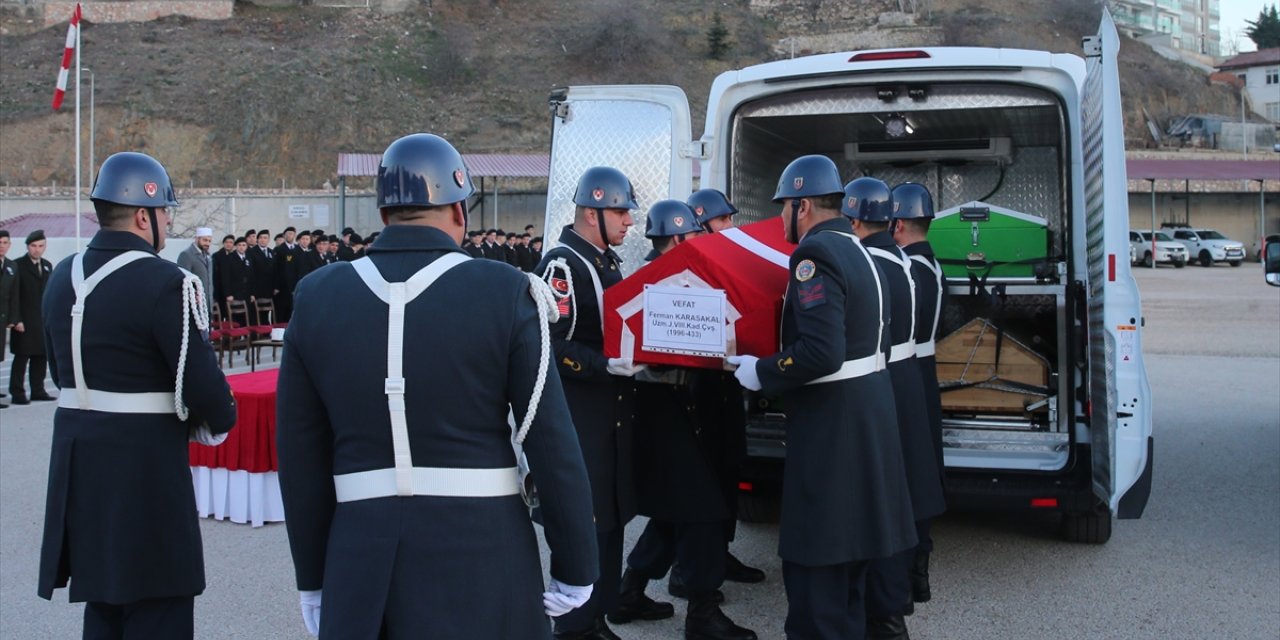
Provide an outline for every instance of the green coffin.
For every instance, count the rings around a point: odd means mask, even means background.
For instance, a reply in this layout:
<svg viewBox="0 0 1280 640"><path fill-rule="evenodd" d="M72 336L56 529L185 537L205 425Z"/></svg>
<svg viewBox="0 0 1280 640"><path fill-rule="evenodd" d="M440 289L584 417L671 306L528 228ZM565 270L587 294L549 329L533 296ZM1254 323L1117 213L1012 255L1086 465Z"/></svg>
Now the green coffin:
<svg viewBox="0 0 1280 640"><path fill-rule="evenodd" d="M1046 262L1048 246L1047 222L1044 218L977 201L975 201L937 213L928 233L928 239L941 265L945 276L951 278L965 278L969 275L997 277L1035 277L1037 266Z"/></svg>

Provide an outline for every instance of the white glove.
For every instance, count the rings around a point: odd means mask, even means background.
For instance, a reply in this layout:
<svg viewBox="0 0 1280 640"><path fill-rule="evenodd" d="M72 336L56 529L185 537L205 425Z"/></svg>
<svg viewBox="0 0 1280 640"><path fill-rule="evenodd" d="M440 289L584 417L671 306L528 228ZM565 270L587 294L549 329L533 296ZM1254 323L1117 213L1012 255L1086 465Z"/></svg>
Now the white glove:
<svg viewBox="0 0 1280 640"><path fill-rule="evenodd" d="M607 373L617 376L630 377L641 371L646 369L648 365L640 364L635 364L633 360L629 358L608 358Z"/></svg>
<svg viewBox="0 0 1280 640"><path fill-rule="evenodd" d="M322 589L312 591L300 591L300 599L301 611L305 626L309 634L319 637Z"/></svg>
<svg viewBox="0 0 1280 640"><path fill-rule="evenodd" d="M593 590L593 585L579 586L569 585L561 583L552 577L547 590L543 595L544 608L547 615L551 617L559 617L585 604L590 597Z"/></svg>
<svg viewBox="0 0 1280 640"><path fill-rule="evenodd" d="M762 387L756 368L759 357L748 355L740 355L738 356L730 356L726 358L727 363L738 366L734 372L735 377L744 388L754 391L760 391Z"/></svg>
<svg viewBox="0 0 1280 640"><path fill-rule="evenodd" d="M189 442L193 442L207 446L217 446L223 443L227 439L229 431L219 434L212 434L207 424L200 424L202 425L189 427Z"/></svg>

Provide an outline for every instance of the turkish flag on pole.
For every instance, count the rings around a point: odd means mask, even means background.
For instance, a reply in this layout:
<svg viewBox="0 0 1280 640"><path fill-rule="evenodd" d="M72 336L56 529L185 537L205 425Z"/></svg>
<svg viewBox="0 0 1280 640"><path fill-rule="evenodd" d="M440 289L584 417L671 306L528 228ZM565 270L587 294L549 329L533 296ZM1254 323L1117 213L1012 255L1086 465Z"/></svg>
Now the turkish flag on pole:
<svg viewBox="0 0 1280 640"><path fill-rule="evenodd" d="M82 12L80 3L77 3L69 25L61 66L52 103L53 110L59 110L64 97L73 56L76 46Z"/></svg>

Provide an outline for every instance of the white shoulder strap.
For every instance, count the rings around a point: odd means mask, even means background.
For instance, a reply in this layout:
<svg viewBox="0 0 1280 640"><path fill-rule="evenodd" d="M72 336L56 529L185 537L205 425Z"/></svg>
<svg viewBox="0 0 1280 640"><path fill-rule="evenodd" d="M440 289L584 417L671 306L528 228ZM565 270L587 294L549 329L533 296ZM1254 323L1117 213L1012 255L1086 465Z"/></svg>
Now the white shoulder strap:
<svg viewBox="0 0 1280 640"><path fill-rule="evenodd" d="M414 496L412 453L410 448L405 399L406 384L403 374L403 350L406 306L452 268L471 259L467 254L450 252L437 259L404 282L387 282L369 258L365 257L349 263L372 292L389 305L389 318L387 352L387 375L384 381L384 390L387 396L391 422L394 458L396 496Z"/></svg>
<svg viewBox="0 0 1280 640"><path fill-rule="evenodd" d="M603 297L603 287L599 276L591 262L571 247L567 245L560 245L578 258L587 270L591 278L597 303L597 307L603 332L604 310L602 299Z"/></svg>
<svg viewBox="0 0 1280 640"><path fill-rule="evenodd" d="M937 333L943 296L943 280L941 270L923 255L912 255L911 259L919 263L929 269L934 275L937 287L934 319L928 342L931 346L937 338Z"/></svg>
<svg viewBox="0 0 1280 640"><path fill-rule="evenodd" d="M825 231L843 236L849 239L857 249L859 253L867 262L871 269L877 292L879 314L878 315L879 324L876 342L875 353L877 357L878 370L884 368L885 354L881 351L884 328L884 293L878 275L878 271L873 259L867 249L854 234L835 231Z"/></svg>
<svg viewBox="0 0 1280 640"><path fill-rule="evenodd" d="M85 378L82 355L83 313L86 299L96 286L121 267L140 259L158 257L153 254L141 251L127 251L111 259L86 279L84 272L83 253L77 253L72 259L71 276L76 298L71 310L72 321L71 346L76 390L79 408L90 411L90 394Z"/></svg>
<svg viewBox="0 0 1280 640"><path fill-rule="evenodd" d="M899 265L904 272L909 286L911 308L910 329L907 341L913 343L915 334L915 314L916 306L914 278L912 276L909 258L898 247L891 251L875 247L867 247L868 252L878 257L886 259Z"/></svg>

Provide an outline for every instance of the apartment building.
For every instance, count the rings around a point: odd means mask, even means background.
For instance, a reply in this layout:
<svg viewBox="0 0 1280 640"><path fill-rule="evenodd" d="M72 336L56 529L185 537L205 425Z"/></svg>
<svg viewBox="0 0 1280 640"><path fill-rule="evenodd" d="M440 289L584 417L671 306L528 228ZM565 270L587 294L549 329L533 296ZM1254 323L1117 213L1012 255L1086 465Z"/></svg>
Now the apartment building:
<svg viewBox="0 0 1280 640"><path fill-rule="evenodd" d="M1152 36L1167 36L1169 45L1175 48L1211 57L1221 56L1221 44L1219 0L1109 0L1109 5L1119 30L1135 38L1144 38Z"/></svg>

